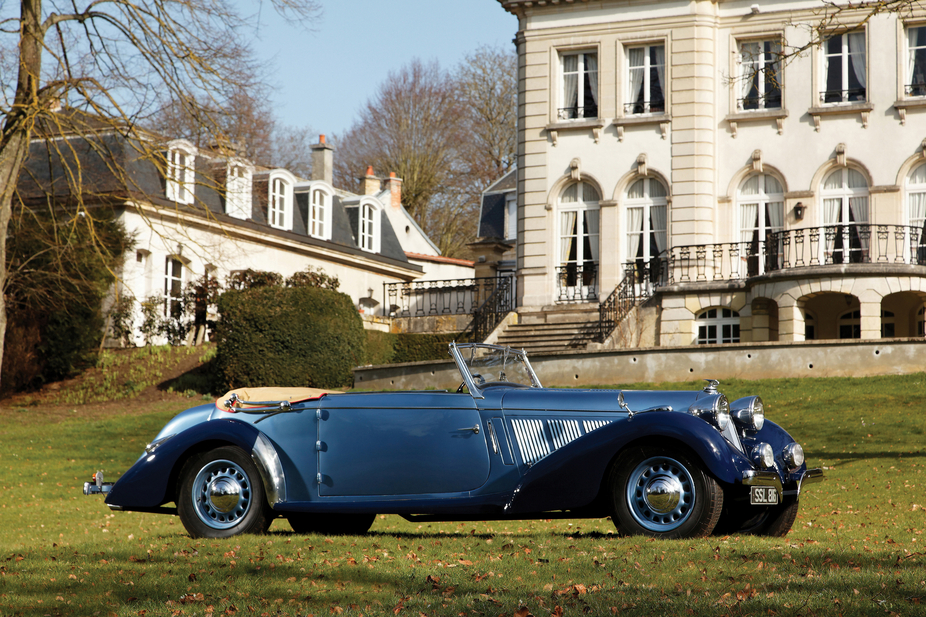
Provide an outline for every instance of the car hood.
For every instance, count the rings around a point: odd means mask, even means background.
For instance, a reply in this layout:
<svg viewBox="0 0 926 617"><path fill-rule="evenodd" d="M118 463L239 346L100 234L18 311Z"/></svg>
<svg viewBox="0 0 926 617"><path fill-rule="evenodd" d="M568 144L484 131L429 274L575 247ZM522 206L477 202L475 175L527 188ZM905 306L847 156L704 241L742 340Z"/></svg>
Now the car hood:
<svg viewBox="0 0 926 617"><path fill-rule="evenodd" d="M507 411L558 411L609 412L621 411L618 401L619 390L566 390L543 388L542 389L514 389L504 394L501 406ZM657 391L623 390L625 401L630 410L637 411L657 406L669 406L678 411L687 411L688 407L700 398L708 395L702 391Z"/></svg>

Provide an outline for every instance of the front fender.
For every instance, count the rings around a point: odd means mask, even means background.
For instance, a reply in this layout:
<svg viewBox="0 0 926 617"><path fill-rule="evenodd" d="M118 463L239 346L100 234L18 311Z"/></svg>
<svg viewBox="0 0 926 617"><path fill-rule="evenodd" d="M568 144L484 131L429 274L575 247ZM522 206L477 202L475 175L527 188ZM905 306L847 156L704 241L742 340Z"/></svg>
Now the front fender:
<svg viewBox="0 0 926 617"><path fill-rule="evenodd" d="M120 510L143 510L155 508L174 499L171 483L176 479L182 465L186 460L190 452L207 443L232 444L251 454L264 483L270 506L285 499L285 480L281 463L274 447L267 437L251 424L232 419L217 419L193 426L160 444L154 452L142 456L113 486L106 498L106 503L110 508Z"/></svg>
<svg viewBox="0 0 926 617"><path fill-rule="evenodd" d="M532 512L580 508L592 504L598 494L612 460L627 446L642 439L671 439L685 444L703 464L709 473L722 483L732 484L742 479L742 470L752 468L751 463L737 450L728 443L714 426L697 417L677 412L646 412L637 414L631 419L618 420L581 437L552 453L531 467L523 476L505 510L511 513Z"/></svg>

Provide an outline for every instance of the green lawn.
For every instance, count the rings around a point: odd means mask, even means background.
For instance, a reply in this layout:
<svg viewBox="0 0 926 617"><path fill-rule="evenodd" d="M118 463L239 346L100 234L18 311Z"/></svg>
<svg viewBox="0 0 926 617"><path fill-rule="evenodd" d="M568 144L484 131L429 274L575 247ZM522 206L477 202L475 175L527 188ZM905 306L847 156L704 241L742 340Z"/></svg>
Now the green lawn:
<svg viewBox="0 0 926 617"><path fill-rule="evenodd" d="M753 392L765 398L768 417L786 427L805 447L809 465L825 467L826 481L808 487L793 531L781 540L733 536L686 541L660 541L616 538L609 520L412 524L393 516L379 517L368 536L332 537L293 535L285 521L274 522L269 535L192 541L174 516L110 512L99 498L82 496L80 488L93 470L104 468L110 481L129 466L173 411L89 421L36 422L28 409L3 412L0 437L0 616L11 615L466 615L747 615L926 614L926 439L926 374L894 377L726 382L720 388L732 399ZM660 387L699 387L690 383Z"/></svg>

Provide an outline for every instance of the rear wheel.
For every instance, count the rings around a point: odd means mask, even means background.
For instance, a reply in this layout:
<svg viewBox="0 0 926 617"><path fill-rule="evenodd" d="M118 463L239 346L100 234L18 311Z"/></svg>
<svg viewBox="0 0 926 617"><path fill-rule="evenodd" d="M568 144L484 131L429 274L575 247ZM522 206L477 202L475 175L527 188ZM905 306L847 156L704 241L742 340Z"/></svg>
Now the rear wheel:
<svg viewBox="0 0 926 617"><path fill-rule="evenodd" d="M358 535L366 533L375 521L376 514L338 514L296 513L287 516L289 522L295 532L300 534L315 533L323 535Z"/></svg>
<svg viewBox="0 0 926 617"><path fill-rule="evenodd" d="M256 465L242 449L232 446L224 446L192 457L184 465L180 475L180 490L177 498L178 514L186 530L195 538L223 538L245 533L265 533L271 522L263 488Z"/></svg>
<svg viewBox="0 0 926 617"><path fill-rule="evenodd" d="M662 538L702 537L710 534L719 519L723 503L723 492L717 482L686 454L680 451L666 448L647 446L629 449L619 456L612 470L611 481L611 499L612 519L620 535L646 535Z"/></svg>

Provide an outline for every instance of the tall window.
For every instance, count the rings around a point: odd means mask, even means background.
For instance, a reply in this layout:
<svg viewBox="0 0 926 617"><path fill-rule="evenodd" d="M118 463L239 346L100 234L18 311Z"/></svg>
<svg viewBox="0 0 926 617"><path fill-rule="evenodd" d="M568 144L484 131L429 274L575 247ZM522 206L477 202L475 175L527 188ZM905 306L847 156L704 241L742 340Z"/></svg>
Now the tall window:
<svg viewBox="0 0 926 617"><path fill-rule="evenodd" d="M825 246L827 263L867 262L871 232L869 221L869 195L868 184L865 178L859 171L849 168L841 168L833 171L824 180L821 195L823 197Z"/></svg>
<svg viewBox="0 0 926 617"><path fill-rule="evenodd" d="M360 233L360 249L371 252L375 250L375 219L377 211L371 204L367 203L360 206L360 219L359 223Z"/></svg>
<svg viewBox="0 0 926 617"><path fill-rule="evenodd" d="M748 258L748 275L752 276L764 272L767 266L773 266L778 263L779 242L769 242L770 235L783 229L784 212L783 203L784 199L783 190L777 179L770 175L756 174L745 179L740 186L738 193L740 224L740 241L744 244Z"/></svg>
<svg viewBox="0 0 926 617"><path fill-rule="evenodd" d="M910 239L909 244L911 251L912 263L926 264L926 164L922 164L914 169L908 177L907 183L908 216L909 226L908 231Z"/></svg>
<svg viewBox="0 0 926 617"><path fill-rule="evenodd" d="M624 113L631 114L665 113L665 45L654 45L643 47L631 48L627 50L629 83L628 88L628 101L625 105Z"/></svg>
<svg viewBox="0 0 926 617"><path fill-rule="evenodd" d="M183 300L182 296L183 280L183 264L180 260L173 257L166 258L165 273L164 298L164 307L163 311L165 317L174 318L180 317L183 312Z"/></svg>
<svg viewBox="0 0 926 617"><path fill-rule="evenodd" d="M842 103L866 100L867 77L865 31L858 31L834 36L824 41L824 63L825 89L820 95L821 103Z"/></svg>
<svg viewBox="0 0 926 617"><path fill-rule="evenodd" d="M926 96L926 27L912 27L907 29L907 41L908 55L906 72L905 95L910 96Z"/></svg>
<svg viewBox="0 0 926 617"><path fill-rule="evenodd" d="M226 214L243 220L251 217L251 174L249 170L240 164L231 164L228 169L226 184Z"/></svg>
<svg viewBox="0 0 926 617"><path fill-rule="evenodd" d="M725 308L714 308L703 311L697 315L695 322L698 329L698 335L697 344L707 344L736 343L740 341L740 328L738 312Z"/></svg>
<svg viewBox="0 0 926 617"><path fill-rule="evenodd" d="M313 188L310 193L310 205L308 229L308 233L312 236L321 239L330 239L330 204L331 198L326 191L319 188Z"/></svg>
<svg viewBox="0 0 926 617"><path fill-rule="evenodd" d="M856 310L847 312L840 316L838 323L839 339L861 339L860 320L860 310Z"/></svg>
<svg viewBox="0 0 926 617"><path fill-rule="evenodd" d="M779 71L781 52L781 44L779 40L760 41L742 42L740 46L740 92L737 98L737 108L741 110L752 110L782 108L780 75Z"/></svg>
<svg viewBox="0 0 926 617"><path fill-rule="evenodd" d="M562 95L563 105L558 111L558 119L563 120L590 118L598 118L598 70L597 53L590 52L562 54L563 91Z"/></svg>
<svg viewBox="0 0 926 617"><path fill-rule="evenodd" d="M285 228L285 214L287 206L287 186L285 181L280 178L275 178L271 180L271 187L268 217L271 227L281 228Z"/></svg>
<svg viewBox="0 0 926 617"><path fill-rule="evenodd" d="M190 152L179 148L172 148L168 152L166 183L166 195L168 199L181 203L187 204L193 202L193 192L194 172L193 168L194 158Z"/></svg>
<svg viewBox="0 0 926 617"><path fill-rule="evenodd" d="M661 182L654 178L642 178L633 183L628 190L626 198L627 222L627 261L647 263L664 252L667 245L667 190Z"/></svg>
<svg viewBox="0 0 926 617"><path fill-rule="evenodd" d="M505 236L506 240L516 240L517 236L517 193L506 194Z"/></svg>
<svg viewBox="0 0 926 617"><path fill-rule="evenodd" d="M560 197L559 206L560 247L559 254L559 300L568 301L577 301L598 297L597 272L599 257L599 194L593 186L584 182L577 182L566 187Z"/></svg>

